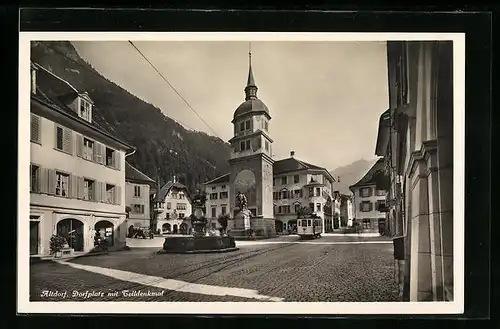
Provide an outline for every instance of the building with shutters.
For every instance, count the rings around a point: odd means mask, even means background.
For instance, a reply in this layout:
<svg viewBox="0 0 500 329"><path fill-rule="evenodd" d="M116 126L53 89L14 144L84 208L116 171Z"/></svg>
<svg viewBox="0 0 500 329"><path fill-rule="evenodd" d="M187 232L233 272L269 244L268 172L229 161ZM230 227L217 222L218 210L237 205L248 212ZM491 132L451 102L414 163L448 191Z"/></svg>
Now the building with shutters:
<svg viewBox="0 0 500 329"><path fill-rule="evenodd" d="M293 150L289 158L273 162L273 211L275 218L276 233L292 230L296 227L297 213L300 207L310 207L312 212L324 219L324 228L326 232L333 230L335 205L333 194L333 184L335 180L326 169L297 159ZM230 188L229 184L230 178L228 173L205 183L207 217L211 222L211 227L220 228L217 218L220 214L229 213L229 198ZM337 201L337 208L340 213L340 203Z"/></svg>
<svg viewBox="0 0 500 329"><path fill-rule="evenodd" d="M174 176L172 181L168 182L161 187L158 192L153 195L153 211L155 218L155 228L164 234L188 234L191 230L192 226L189 217L192 213L192 206L190 194L186 186L177 181L176 176Z"/></svg>
<svg viewBox="0 0 500 329"><path fill-rule="evenodd" d="M395 253L397 270L399 274L400 292L404 301L454 301L454 270L453 266L454 244L454 220L453 216L454 166L453 50L454 46L453 41L389 41L387 45L388 81L389 99L390 108L380 116L375 154L385 157L386 185L388 189L387 203L390 231L395 237L395 241L402 241Z"/></svg>
<svg viewBox="0 0 500 329"><path fill-rule="evenodd" d="M295 157L295 152L291 150L289 158L283 159L275 162L273 168L273 192L274 212L276 220L276 226L278 231L292 231L296 228L297 222L298 212L301 207L309 207L311 212L323 219L323 233L332 231L335 225L334 223L335 203L333 188L335 180L331 174L324 168L300 160Z"/></svg>
<svg viewBox="0 0 500 329"><path fill-rule="evenodd" d="M65 237L70 248L75 252L90 252L94 246L94 238L96 234L106 239L111 249L125 247L126 229L125 194L125 156L135 151L133 147L123 142L96 123L93 112L95 105L87 93L81 92L59 77L36 63L31 63L31 78L30 187L30 255L45 255L50 253L50 239L52 235L57 234Z"/></svg>
<svg viewBox="0 0 500 329"><path fill-rule="evenodd" d="M229 214L229 189L229 180L230 178L228 173L205 183L205 191L207 199L205 204L206 208L206 216L209 221L209 227L213 229L219 229L222 227L218 221L218 217L224 214Z"/></svg>
<svg viewBox="0 0 500 329"><path fill-rule="evenodd" d="M379 212L380 206L385 206L386 192L388 191L377 188L377 177L384 175L384 159L380 158L359 181L349 187L349 188L353 194L354 221L358 226L359 232L364 233L368 233L379 234L384 233L386 222L386 212Z"/></svg>
<svg viewBox="0 0 500 329"><path fill-rule="evenodd" d="M156 183L153 179L149 177L127 162L125 162L125 197L128 216L127 221L127 226L144 227L150 227L150 193L151 187L154 187Z"/></svg>

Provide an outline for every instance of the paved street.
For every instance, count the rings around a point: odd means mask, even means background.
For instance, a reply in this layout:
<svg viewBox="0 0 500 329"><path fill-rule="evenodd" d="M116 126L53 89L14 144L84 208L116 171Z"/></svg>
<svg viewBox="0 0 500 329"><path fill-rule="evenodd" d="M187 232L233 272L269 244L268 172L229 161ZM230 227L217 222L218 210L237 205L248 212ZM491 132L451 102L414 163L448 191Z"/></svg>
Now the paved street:
<svg viewBox="0 0 500 329"><path fill-rule="evenodd" d="M262 241L236 242L240 250L231 253L186 255L182 254L157 254L163 239L129 241L133 250L75 259L69 262L45 262L31 265L30 291L32 301L195 301L201 302L218 301L270 301L333 302L337 301L354 302L397 301L397 289L394 279L392 244L390 240L383 238L335 236L325 236L320 239L309 241L300 241L295 235Z"/></svg>

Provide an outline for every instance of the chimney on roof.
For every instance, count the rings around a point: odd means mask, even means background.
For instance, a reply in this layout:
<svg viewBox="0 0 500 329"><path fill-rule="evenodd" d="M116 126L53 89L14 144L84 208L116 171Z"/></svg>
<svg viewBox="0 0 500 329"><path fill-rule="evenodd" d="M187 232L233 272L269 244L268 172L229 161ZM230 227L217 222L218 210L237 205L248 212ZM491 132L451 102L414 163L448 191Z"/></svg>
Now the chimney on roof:
<svg viewBox="0 0 500 329"><path fill-rule="evenodd" d="M295 151L290 151L290 156L293 157L294 157L295 153Z"/></svg>
<svg viewBox="0 0 500 329"><path fill-rule="evenodd" d="M176 183L176 177L177 176L173 175L173 183Z"/></svg>

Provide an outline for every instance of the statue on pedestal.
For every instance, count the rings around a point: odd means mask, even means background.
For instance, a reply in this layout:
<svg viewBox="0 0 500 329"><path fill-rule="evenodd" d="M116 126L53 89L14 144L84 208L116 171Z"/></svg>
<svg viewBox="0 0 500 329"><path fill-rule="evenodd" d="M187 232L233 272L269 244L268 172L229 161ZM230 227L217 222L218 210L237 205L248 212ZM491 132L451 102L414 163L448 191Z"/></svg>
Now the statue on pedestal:
<svg viewBox="0 0 500 329"><path fill-rule="evenodd" d="M235 217L235 223L236 229L249 229L250 227L250 221L251 213L248 209L246 196L242 193L238 191L236 195L235 202L240 211L239 212Z"/></svg>
<svg viewBox="0 0 500 329"><path fill-rule="evenodd" d="M247 207L247 201L246 196L242 193L238 191L236 197L236 204L240 210L241 211L248 210Z"/></svg>
<svg viewBox="0 0 500 329"><path fill-rule="evenodd" d="M206 199L206 195L197 190L195 195L193 197L192 208L193 206L193 213L190 217L193 230L193 234L196 238L196 236L206 236L206 230L207 220L204 214L203 209L205 205Z"/></svg>

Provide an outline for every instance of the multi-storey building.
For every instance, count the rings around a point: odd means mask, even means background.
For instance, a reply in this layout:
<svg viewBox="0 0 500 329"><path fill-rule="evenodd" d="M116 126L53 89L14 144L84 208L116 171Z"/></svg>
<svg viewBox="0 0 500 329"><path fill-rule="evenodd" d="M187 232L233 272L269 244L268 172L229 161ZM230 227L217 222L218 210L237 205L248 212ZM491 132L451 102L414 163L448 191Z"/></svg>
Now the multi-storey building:
<svg viewBox="0 0 500 329"><path fill-rule="evenodd" d="M155 185L155 181L127 162L125 162L125 177L126 181L125 186L125 195L128 217L127 222L128 222L127 226L144 227L150 227L150 187Z"/></svg>
<svg viewBox="0 0 500 329"><path fill-rule="evenodd" d="M389 110L383 113L380 119L376 150L376 154L386 158L387 186L389 190L387 201L390 229L396 240L403 240L402 251L397 251L398 269L400 273L400 287L403 301L452 301L454 296L453 249L453 132L454 125L453 101L453 41L392 41L387 43L389 83Z"/></svg>
<svg viewBox="0 0 500 329"><path fill-rule="evenodd" d="M154 211L156 218L156 227L161 230L162 233L183 234L188 234L191 230L192 225L189 218L192 214L191 198L186 186L177 181L175 175L172 181L168 182L160 188L158 192L154 196Z"/></svg>
<svg viewBox="0 0 500 329"><path fill-rule="evenodd" d="M323 234L327 227L333 227L334 202L333 193L333 184L335 180L331 174L324 168L304 162L295 158L295 153L292 151L289 158L276 161L273 167L274 178L273 191L274 208L276 221L278 230L282 224L284 230L292 230L296 225L298 212L301 207L309 207L312 212L323 219Z"/></svg>
<svg viewBox="0 0 500 329"><path fill-rule="evenodd" d="M70 248L75 252L89 252L94 246L94 236L98 233L107 240L110 248L119 248L125 246L126 239L125 184L125 156L133 152L133 148L106 131L93 120L94 103L87 93L80 92L67 82L36 63L32 63L31 67L30 184L30 254L36 255L50 254L50 237L56 234L65 237Z"/></svg>
<svg viewBox="0 0 500 329"><path fill-rule="evenodd" d="M344 226L348 226L347 225L349 218L349 211L353 212L352 211L352 208L350 211L349 208L353 204L350 201L350 195L340 194L339 198L340 200L340 219L341 219L340 223L341 223L340 227Z"/></svg>
<svg viewBox="0 0 500 329"><path fill-rule="evenodd" d="M353 222L354 216L354 205L352 200L352 196L349 196L346 201L347 205L346 207L347 209L347 226L350 227L351 227Z"/></svg>
<svg viewBox="0 0 500 329"><path fill-rule="evenodd" d="M329 172L324 168L310 164L295 158L293 150L290 157L273 163L273 206L277 232L292 230L296 225L298 212L301 207L309 207L317 215L325 220L324 226L333 227L333 217L334 209L333 186L335 180ZM211 181L205 183L205 191L207 195L207 217L212 220L212 226L218 228L217 217L228 210L229 174L225 174Z"/></svg>
<svg viewBox="0 0 500 329"><path fill-rule="evenodd" d="M205 183L205 191L207 199L206 204L206 216L209 221L209 227L213 229L219 229L221 226L217 219L221 215L225 214L229 214L229 173L228 173Z"/></svg>
<svg viewBox="0 0 500 329"><path fill-rule="evenodd" d="M332 230L337 229L341 227L342 215L342 210L343 210L342 206L342 202L343 196L341 195L339 191L334 191L333 196L333 219L332 226L333 224Z"/></svg>
<svg viewBox="0 0 500 329"><path fill-rule="evenodd" d="M360 232L367 233L382 233L385 231L386 213L379 211L381 205L385 205L386 191L377 188L377 180L379 176L384 175L384 159L382 158L375 162L375 163L359 181L349 187L354 196L354 217L360 228Z"/></svg>

